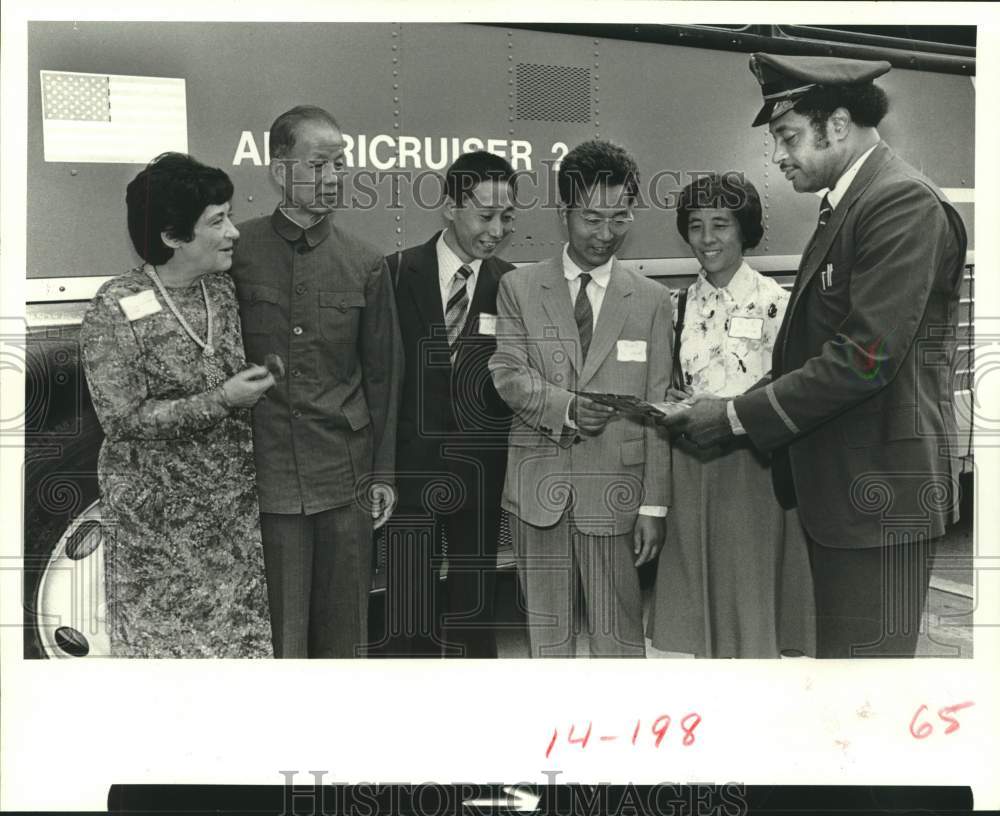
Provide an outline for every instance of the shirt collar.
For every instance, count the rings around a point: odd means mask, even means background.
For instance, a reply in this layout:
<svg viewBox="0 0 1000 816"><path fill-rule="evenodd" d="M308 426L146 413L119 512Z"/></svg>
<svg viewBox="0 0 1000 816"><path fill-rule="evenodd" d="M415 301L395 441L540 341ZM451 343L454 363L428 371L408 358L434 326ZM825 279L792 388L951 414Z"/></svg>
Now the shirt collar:
<svg viewBox="0 0 1000 816"><path fill-rule="evenodd" d="M439 279L443 284L449 284L460 267L464 265L472 270L473 276L477 275L482 263L482 259L475 259L467 263L461 260L446 242L445 237L447 230L443 230L439 236L436 245L439 274Z"/></svg>
<svg viewBox="0 0 1000 816"><path fill-rule="evenodd" d="M613 255L607 262L589 271L592 281L603 288L606 288L610 279L612 267L615 259ZM570 257L568 251L569 244L564 245L562 260L564 275L567 281L572 281L577 279L583 272Z"/></svg>
<svg viewBox="0 0 1000 816"><path fill-rule="evenodd" d="M305 229L291 219L281 208L277 207L272 215L272 225L276 232L288 242L293 243L299 241L304 235L305 241L310 248L314 248L326 238L330 233L332 226L330 219L325 216Z"/></svg>
<svg viewBox="0 0 1000 816"><path fill-rule="evenodd" d="M719 296L738 304L747 302L752 296L756 283L754 272L744 260L731 279L725 287L715 287L708 279L704 270L700 269L697 281L698 295L704 297L716 292Z"/></svg>
<svg viewBox="0 0 1000 816"><path fill-rule="evenodd" d="M835 209L844 195L865 161L878 145L877 142L857 159L838 180L832 189L828 191L827 196L828 201L831 207Z"/></svg>

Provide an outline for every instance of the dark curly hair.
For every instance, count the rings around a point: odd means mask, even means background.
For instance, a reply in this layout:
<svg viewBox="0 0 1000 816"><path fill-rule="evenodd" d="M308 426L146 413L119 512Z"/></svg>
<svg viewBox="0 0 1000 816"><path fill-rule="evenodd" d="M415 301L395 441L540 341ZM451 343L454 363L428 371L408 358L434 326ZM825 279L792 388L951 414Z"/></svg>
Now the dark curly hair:
<svg viewBox="0 0 1000 816"><path fill-rule="evenodd" d="M863 83L846 85L818 85L808 91L794 106L793 111L809 118L814 129L821 134L825 132L825 123L836 108L842 107L848 110L854 123L864 127L877 127L889 110L889 100L884 90L873 83Z"/></svg>
<svg viewBox="0 0 1000 816"><path fill-rule="evenodd" d="M591 140L582 143L565 155L559 167L557 181L560 200L568 207L576 207L589 190L599 184L610 186L623 185L628 199L633 201L637 198L639 190L639 174L636 162L626 150L611 142L600 140Z"/></svg>
<svg viewBox="0 0 1000 816"><path fill-rule="evenodd" d="M135 249L146 262L155 265L165 264L172 257L174 250L162 242L161 233L184 242L192 240L195 225L207 206L227 203L232 199L234 187L227 174L220 169L206 166L189 155L169 151L153 159L127 186L126 197L128 230Z"/></svg>
<svg viewBox="0 0 1000 816"><path fill-rule="evenodd" d="M764 233L761 201L757 189L741 173L727 172L722 174L714 173L698 177L680 192L677 209L677 230L687 243L690 216L692 211L702 209L727 209L733 211L741 230L743 250L757 247Z"/></svg>
<svg viewBox="0 0 1000 816"><path fill-rule="evenodd" d="M480 150L460 155L445 172L445 187L448 197L457 204L462 205L470 193L481 183L487 181L505 182L511 187L512 193L516 191L517 174L505 158L489 152Z"/></svg>

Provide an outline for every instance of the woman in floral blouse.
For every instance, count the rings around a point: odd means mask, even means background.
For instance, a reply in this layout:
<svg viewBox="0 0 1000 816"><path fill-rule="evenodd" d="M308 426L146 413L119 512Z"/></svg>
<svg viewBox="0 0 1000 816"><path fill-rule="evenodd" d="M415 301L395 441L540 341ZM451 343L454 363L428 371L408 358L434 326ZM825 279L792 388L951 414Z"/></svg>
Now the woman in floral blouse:
<svg viewBox="0 0 1000 816"><path fill-rule="evenodd" d="M741 437L704 450L680 438L673 438L672 474L674 503L669 512L667 542L661 553L648 631L655 649L704 657L762 658L814 653L814 620L812 582L805 538L795 510L783 511L773 495L768 461ZM770 372L772 348L790 295L777 283L751 269L742 252L757 245L763 234L760 198L754 186L735 173L701 177L681 191L676 225L702 267L696 280L686 290L673 292L676 347L674 351L675 385L687 395L736 396L751 388Z"/></svg>
<svg viewBox="0 0 1000 816"><path fill-rule="evenodd" d="M133 657L268 657L272 650L248 411L275 381L265 366L246 366L233 282L227 274L238 233L230 219L231 182L223 171L204 166L185 154L163 154L141 171L127 187L128 226L133 245L147 263L102 285L88 310L81 328L83 360L92 401L105 434L98 465L104 534L107 614L113 655Z"/></svg>

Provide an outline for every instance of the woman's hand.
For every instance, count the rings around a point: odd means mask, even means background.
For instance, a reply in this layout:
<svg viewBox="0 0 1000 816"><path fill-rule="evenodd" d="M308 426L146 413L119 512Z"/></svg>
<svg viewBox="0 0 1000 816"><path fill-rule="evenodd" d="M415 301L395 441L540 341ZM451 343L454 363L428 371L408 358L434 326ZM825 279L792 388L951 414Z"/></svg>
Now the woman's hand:
<svg viewBox="0 0 1000 816"><path fill-rule="evenodd" d="M708 399L712 399L713 395L704 391L700 392L694 392L690 390L682 390L671 388L668 391L668 399L674 401L683 402L688 405L692 405Z"/></svg>
<svg viewBox="0 0 1000 816"><path fill-rule="evenodd" d="M231 407L252 408L264 394L270 388L275 384L274 377L265 366L253 365L238 373L222 384L221 389L225 402Z"/></svg>

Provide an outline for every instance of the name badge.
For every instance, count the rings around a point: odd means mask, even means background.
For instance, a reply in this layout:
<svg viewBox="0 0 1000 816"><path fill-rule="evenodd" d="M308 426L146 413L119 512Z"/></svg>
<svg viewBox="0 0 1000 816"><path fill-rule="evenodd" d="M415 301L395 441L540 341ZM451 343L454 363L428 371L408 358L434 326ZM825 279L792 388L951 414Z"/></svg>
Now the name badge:
<svg viewBox="0 0 1000 816"><path fill-rule="evenodd" d="M133 322L139 319L163 311L153 290L149 289L119 299L119 304L128 320Z"/></svg>
<svg viewBox="0 0 1000 816"><path fill-rule="evenodd" d="M733 338L752 339L762 339L763 318L754 318L734 316L730 320L728 335Z"/></svg>
<svg viewBox="0 0 1000 816"><path fill-rule="evenodd" d="M496 329L497 315L492 314L480 313L479 316L479 334L483 335L496 336Z"/></svg>
<svg viewBox="0 0 1000 816"><path fill-rule="evenodd" d="M640 340L619 340L617 343L617 357L618 361L629 362L627 361L640 362L647 362L647 345L646 341Z"/></svg>

